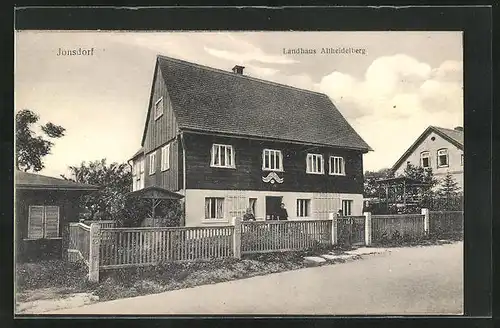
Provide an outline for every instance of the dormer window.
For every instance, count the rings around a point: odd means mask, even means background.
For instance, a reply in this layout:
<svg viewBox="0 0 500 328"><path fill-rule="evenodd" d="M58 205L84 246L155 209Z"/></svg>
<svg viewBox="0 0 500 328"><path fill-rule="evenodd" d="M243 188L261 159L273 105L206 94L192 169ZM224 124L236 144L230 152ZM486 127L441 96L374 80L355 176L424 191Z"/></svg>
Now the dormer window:
<svg viewBox="0 0 500 328"><path fill-rule="evenodd" d="M282 153L280 150L270 149L264 149L263 151L262 166L262 170L269 171L277 171L282 172L283 170L283 158Z"/></svg>
<svg viewBox="0 0 500 328"><path fill-rule="evenodd" d="M437 151L437 154L438 168L443 167L448 167L449 163L448 156L448 150L446 149L441 149Z"/></svg>
<svg viewBox="0 0 500 328"><path fill-rule="evenodd" d="M429 168L430 166L430 155L428 151L425 151L420 154L420 166L423 168Z"/></svg>
<svg viewBox="0 0 500 328"><path fill-rule="evenodd" d="M231 145L217 144L213 144L211 154L211 166L221 168L235 168L234 151L233 147Z"/></svg>
<svg viewBox="0 0 500 328"><path fill-rule="evenodd" d="M324 174L324 162L323 155L321 154L307 154L306 165L306 173L313 174Z"/></svg>
<svg viewBox="0 0 500 328"><path fill-rule="evenodd" d="M161 97L155 102L154 109L154 119L156 120L163 115L163 97Z"/></svg>

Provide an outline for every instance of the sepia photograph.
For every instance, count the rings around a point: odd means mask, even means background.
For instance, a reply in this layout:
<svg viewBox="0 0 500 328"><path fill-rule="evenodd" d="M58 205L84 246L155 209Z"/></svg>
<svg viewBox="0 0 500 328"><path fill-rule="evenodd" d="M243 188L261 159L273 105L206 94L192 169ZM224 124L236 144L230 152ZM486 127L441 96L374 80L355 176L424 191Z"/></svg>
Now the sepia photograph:
<svg viewBox="0 0 500 328"><path fill-rule="evenodd" d="M464 125L463 32L455 31L162 31L15 30L14 196L15 315L391 315L464 315Z"/></svg>

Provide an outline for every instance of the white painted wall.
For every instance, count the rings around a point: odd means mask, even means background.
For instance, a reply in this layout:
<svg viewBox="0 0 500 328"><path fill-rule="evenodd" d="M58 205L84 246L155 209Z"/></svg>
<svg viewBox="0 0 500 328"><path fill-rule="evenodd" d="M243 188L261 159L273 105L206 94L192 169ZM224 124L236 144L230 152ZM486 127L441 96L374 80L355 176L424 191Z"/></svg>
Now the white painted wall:
<svg viewBox="0 0 500 328"><path fill-rule="evenodd" d="M330 212L336 213L341 207L341 200L353 200L352 215L358 216L362 214L363 202L363 198L362 194L320 193L295 192L257 191L213 190L189 189L185 191L185 204L186 226L202 226L223 225L232 224L232 216L242 216L249 204L249 198L256 198L256 216L257 220L265 220L265 196L280 196L282 197L289 216L289 220L296 220L297 204L297 199L311 199L311 215L308 219L327 219ZM205 197L224 197L224 220L205 220Z"/></svg>
<svg viewBox="0 0 500 328"><path fill-rule="evenodd" d="M436 178L443 179L447 172L450 172L462 190L463 190L463 171L464 167L461 163L461 157L463 151L445 139L432 131L415 149L400 166L395 171L396 175L402 174L407 165L408 162L415 166L420 166L420 154L424 151L428 151L430 155L430 165ZM449 166L440 168L437 167L437 151L443 148L448 149L449 159ZM432 140L433 136L436 140Z"/></svg>

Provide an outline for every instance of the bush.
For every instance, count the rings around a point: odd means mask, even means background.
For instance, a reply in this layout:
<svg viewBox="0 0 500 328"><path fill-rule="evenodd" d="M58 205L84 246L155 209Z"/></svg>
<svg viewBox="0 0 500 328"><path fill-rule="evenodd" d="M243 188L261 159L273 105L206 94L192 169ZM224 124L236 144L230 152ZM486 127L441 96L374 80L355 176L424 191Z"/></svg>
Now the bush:
<svg viewBox="0 0 500 328"><path fill-rule="evenodd" d="M20 263L16 264L16 285L20 290L41 288L58 287L70 287L83 288L89 284L86 278L88 271L86 265L80 262L74 263L59 260L52 260L33 263Z"/></svg>

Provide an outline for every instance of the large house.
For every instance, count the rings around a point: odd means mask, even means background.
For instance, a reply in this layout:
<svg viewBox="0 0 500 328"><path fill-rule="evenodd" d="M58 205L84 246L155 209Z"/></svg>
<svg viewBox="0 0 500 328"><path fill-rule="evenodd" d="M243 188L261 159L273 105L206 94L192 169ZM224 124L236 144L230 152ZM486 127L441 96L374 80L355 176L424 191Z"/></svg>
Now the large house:
<svg viewBox="0 0 500 328"><path fill-rule="evenodd" d="M273 219L281 203L285 204L290 219L327 218L329 213L342 209L345 215L361 215L363 204L363 154L372 150L349 124L326 95L243 75L243 66L235 66L232 71L225 71L163 56L157 56L145 125L140 149L130 160L133 170L133 191L153 185L185 195L185 226L200 226L210 224L228 224L233 217L244 215L246 208L251 208L258 220Z"/></svg>
<svg viewBox="0 0 500 328"><path fill-rule="evenodd" d="M408 164L425 168L431 168L435 177L442 179L447 173L451 174L463 191L463 170L464 166L463 147L463 127L458 127L450 129L433 126L429 126L417 139L391 168L396 175L401 175Z"/></svg>

